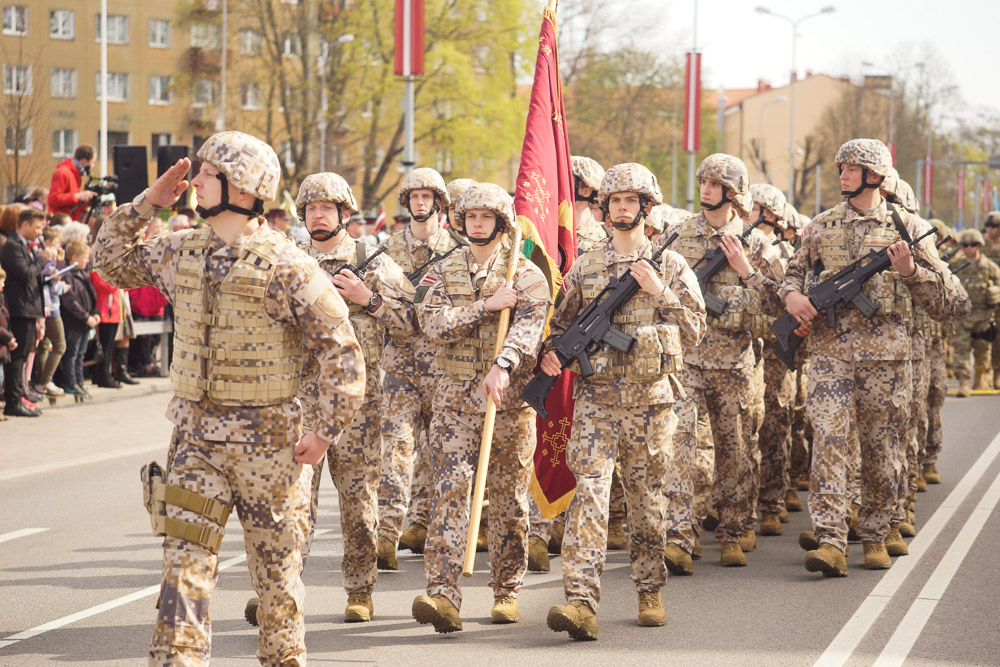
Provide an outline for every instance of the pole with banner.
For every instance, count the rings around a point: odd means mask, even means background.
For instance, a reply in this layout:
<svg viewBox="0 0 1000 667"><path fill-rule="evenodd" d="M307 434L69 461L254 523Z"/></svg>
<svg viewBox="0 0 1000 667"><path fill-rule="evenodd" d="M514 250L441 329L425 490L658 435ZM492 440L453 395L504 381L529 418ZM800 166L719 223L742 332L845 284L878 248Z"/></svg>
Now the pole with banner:
<svg viewBox="0 0 1000 667"><path fill-rule="evenodd" d="M700 148L700 116L701 82L700 76L701 54L694 49L686 54L685 77L685 107L684 150L688 152L689 158L687 202L687 210L694 210L695 154Z"/></svg>
<svg viewBox="0 0 1000 667"><path fill-rule="evenodd" d="M964 226L965 191L965 169L959 169L957 173L957 198L958 220L959 226Z"/></svg>
<svg viewBox="0 0 1000 667"><path fill-rule="evenodd" d="M932 201L933 177L933 157L929 154L925 156L924 163L923 190L923 204L930 205Z"/></svg>
<svg viewBox="0 0 1000 667"><path fill-rule="evenodd" d="M404 144L404 154L403 161L404 173L409 173L415 165L414 136L414 117L415 113L414 94L414 85L415 77L424 75L424 0L395 0L395 43L394 66L395 75L405 78Z"/></svg>

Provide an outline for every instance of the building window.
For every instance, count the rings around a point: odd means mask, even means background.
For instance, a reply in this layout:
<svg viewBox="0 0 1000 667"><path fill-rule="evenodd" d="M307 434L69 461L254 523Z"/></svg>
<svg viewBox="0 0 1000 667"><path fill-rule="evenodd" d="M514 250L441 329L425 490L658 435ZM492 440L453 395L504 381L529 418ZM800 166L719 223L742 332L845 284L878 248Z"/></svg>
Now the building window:
<svg viewBox="0 0 1000 667"><path fill-rule="evenodd" d="M108 102L127 102L130 98L130 82L128 73L112 72L107 72ZM102 92L101 87L100 72L95 74L96 87L97 85L96 98L100 102Z"/></svg>
<svg viewBox="0 0 1000 667"><path fill-rule="evenodd" d="M77 77L76 70L73 69L51 68L50 85L50 96L53 98L75 98L77 95Z"/></svg>
<svg viewBox="0 0 1000 667"><path fill-rule="evenodd" d="M77 145L77 131L64 129L53 132L52 137L52 157L71 157Z"/></svg>
<svg viewBox="0 0 1000 667"><path fill-rule="evenodd" d="M159 147L172 145L172 135L169 133L152 133L150 142L151 150L151 154L155 160Z"/></svg>
<svg viewBox="0 0 1000 667"><path fill-rule="evenodd" d="M260 33L255 30L248 28L243 28L239 33L240 55L257 56L261 54L262 50L262 38Z"/></svg>
<svg viewBox="0 0 1000 667"><path fill-rule="evenodd" d="M33 152L32 141L32 129L28 127L5 126L5 148L7 155L28 155Z"/></svg>
<svg viewBox="0 0 1000 667"><path fill-rule="evenodd" d="M218 26L207 24L193 24L191 27L191 33L190 42L191 46L206 49L214 49L219 47L219 30Z"/></svg>
<svg viewBox="0 0 1000 667"><path fill-rule="evenodd" d="M297 56L302 54L302 45L301 36L297 33L286 33L283 43L283 56Z"/></svg>
<svg viewBox="0 0 1000 667"><path fill-rule="evenodd" d="M108 35L108 44L124 45L129 43L129 22L127 16L115 15L107 15ZM97 42L101 42L101 17L99 13L96 16L96 28L95 33Z"/></svg>
<svg viewBox="0 0 1000 667"><path fill-rule="evenodd" d="M242 86L241 90L242 110L259 110L263 108L263 96L260 84L256 83L253 83Z"/></svg>
<svg viewBox="0 0 1000 667"><path fill-rule="evenodd" d="M169 105L172 101L172 93L170 89L171 81L171 77L167 76L150 76L149 81L150 86L149 95L149 105Z"/></svg>
<svg viewBox="0 0 1000 667"><path fill-rule="evenodd" d="M197 108L201 108L213 105L215 98L215 91L214 84L211 80L201 79L196 82L194 86L192 105Z"/></svg>
<svg viewBox="0 0 1000 667"><path fill-rule="evenodd" d="M50 10L50 37L54 39L71 40L75 38L75 12L71 10Z"/></svg>
<svg viewBox="0 0 1000 667"><path fill-rule="evenodd" d="M5 94L20 95L30 95L32 87L32 70L31 66L19 65L11 65L5 64L3 67L3 90Z"/></svg>
<svg viewBox="0 0 1000 667"><path fill-rule="evenodd" d="M25 5L4 5L2 12L2 33L5 35L15 35L20 36L27 35L28 31L28 7Z"/></svg>
<svg viewBox="0 0 1000 667"><path fill-rule="evenodd" d="M170 25L169 20L161 19L149 19L149 36L148 45L153 48L169 48L171 44Z"/></svg>

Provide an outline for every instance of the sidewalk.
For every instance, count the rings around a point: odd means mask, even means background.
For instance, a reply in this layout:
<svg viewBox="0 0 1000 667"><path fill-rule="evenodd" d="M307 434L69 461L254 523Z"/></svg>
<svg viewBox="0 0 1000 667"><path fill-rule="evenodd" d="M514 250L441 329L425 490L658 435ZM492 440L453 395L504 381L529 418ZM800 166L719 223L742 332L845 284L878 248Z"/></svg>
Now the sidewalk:
<svg viewBox="0 0 1000 667"><path fill-rule="evenodd" d="M102 388L88 383L86 388L91 394L93 398L82 403L76 402L73 396L67 394L57 399L55 406L50 406L48 400L44 399L39 405L43 412L64 410L70 408L86 407L88 405L114 402L151 394L163 393L172 391L172 386L169 377L151 377L149 378L136 378L140 383L136 385L130 385L122 384L120 389Z"/></svg>

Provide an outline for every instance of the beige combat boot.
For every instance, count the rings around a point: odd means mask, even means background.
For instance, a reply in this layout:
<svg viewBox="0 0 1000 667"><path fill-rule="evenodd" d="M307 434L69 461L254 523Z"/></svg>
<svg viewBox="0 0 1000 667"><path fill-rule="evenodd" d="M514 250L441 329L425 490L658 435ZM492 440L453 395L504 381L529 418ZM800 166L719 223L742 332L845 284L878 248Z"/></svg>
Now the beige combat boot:
<svg viewBox="0 0 1000 667"><path fill-rule="evenodd" d="M259 617L259 612L261 599L255 596L249 599L245 607L244 616L246 621L253 627L259 627L261 619Z"/></svg>
<svg viewBox="0 0 1000 667"><path fill-rule="evenodd" d="M916 490L919 492L927 492L927 483L922 474L922 472L917 474L916 485Z"/></svg>
<svg viewBox="0 0 1000 667"><path fill-rule="evenodd" d="M941 476L934 462L923 466L922 473L924 479L927 484L941 484Z"/></svg>
<svg viewBox="0 0 1000 667"><path fill-rule="evenodd" d="M903 539L899 528L890 526L890 529L885 539L884 545L889 556L896 557L908 555L908 545Z"/></svg>
<svg viewBox="0 0 1000 667"><path fill-rule="evenodd" d="M761 535L770 536L782 535L783 532L781 524L780 515L775 513L763 513L761 517L760 526Z"/></svg>
<svg viewBox="0 0 1000 667"><path fill-rule="evenodd" d="M623 550L627 548L627 541L623 522L613 522L608 524L607 545L607 550Z"/></svg>
<svg viewBox="0 0 1000 667"><path fill-rule="evenodd" d="M423 554L425 546L427 533L427 528L422 524L415 522L410 524L400 537L398 546L400 550L407 549L416 554Z"/></svg>
<svg viewBox="0 0 1000 667"><path fill-rule="evenodd" d="M379 536L377 544L377 569L382 570L398 570L398 562L395 544L388 538Z"/></svg>
<svg viewBox="0 0 1000 667"><path fill-rule="evenodd" d="M561 551L562 542L565 528L565 524L560 522L554 521L550 528L550 535L548 543L548 550L550 554L559 555Z"/></svg>
<svg viewBox="0 0 1000 667"><path fill-rule="evenodd" d="M693 560L701 560L702 556L701 544L699 535L695 535L693 551L692 550L691 556Z"/></svg>
<svg viewBox="0 0 1000 667"><path fill-rule="evenodd" d="M450 633L462 630L462 622L458 610L452 602L444 596L440 595L429 596L425 595L419 595L414 599L411 610L413 618L420 624L432 624L437 633Z"/></svg>
<svg viewBox="0 0 1000 667"><path fill-rule="evenodd" d="M814 531L809 530L800 532L798 543L803 550L810 551L818 550L820 548L820 544L815 535Z"/></svg>
<svg viewBox="0 0 1000 667"><path fill-rule="evenodd" d="M594 612L587 603L579 600L574 600L565 605L559 605L551 607L547 616L547 624L550 629L556 632L566 632L575 640L598 640L598 629Z"/></svg>
<svg viewBox="0 0 1000 667"><path fill-rule="evenodd" d="M740 542L734 541L722 542L721 549L721 562L724 567L741 567L746 566L747 560L741 547Z"/></svg>
<svg viewBox="0 0 1000 667"><path fill-rule="evenodd" d="M668 543L664 550L664 556L665 564L669 572L676 576L687 576L693 574L693 568L692 555L675 543Z"/></svg>
<svg viewBox="0 0 1000 667"><path fill-rule="evenodd" d="M956 393L957 397L971 397L971 390L969 380L968 378L959 379L959 387Z"/></svg>
<svg viewBox="0 0 1000 667"><path fill-rule="evenodd" d="M528 559L527 570L535 572L550 572L550 563L548 550L546 541L537 536L530 536L528 542Z"/></svg>
<svg viewBox="0 0 1000 667"><path fill-rule="evenodd" d="M985 391L991 389L990 384L987 380L985 371L977 368L975 372L975 378L973 386L973 390L978 391Z"/></svg>
<svg viewBox="0 0 1000 667"><path fill-rule="evenodd" d="M798 480L796 484L798 491L809 491L811 482L810 475L806 474L801 476Z"/></svg>
<svg viewBox="0 0 1000 667"><path fill-rule="evenodd" d="M803 511L803 505L797 494L796 490L792 488L787 488L784 499L786 510L790 512L799 512Z"/></svg>
<svg viewBox="0 0 1000 667"><path fill-rule="evenodd" d="M739 541L740 546L742 551L746 553L752 552L755 548L756 544L756 537L754 528L751 527L744 530Z"/></svg>
<svg viewBox="0 0 1000 667"><path fill-rule="evenodd" d="M658 590L657 592L642 592L638 593L639 601L638 625L644 627L658 627L666 625L666 615L664 606L662 600L661 594Z"/></svg>
<svg viewBox="0 0 1000 667"><path fill-rule="evenodd" d="M807 552L805 559L805 566L808 572L820 572L827 577L846 577L848 573L848 568L844 552L830 543L822 543L818 548Z"/></svg>
<svg viewBox="0 0 1000 667"><path fill-rule="evenodd" d="M365 593L351 593L348 598L348 603L344 615L344 621L348 623L363 622L370 622L373 617L373 606L372 595Z"/></svg>
<svg viewBox="0 0 1000 667"><path fill-rule="evenodd" d="M864 541L863 545L865 564L865 568L870 570L887 569L891 568L891 561L883 541Z"/></svg>
<svg viewBox="0 0 1000 667"><path fill-rule="evenodd" d="M516 598L510 595L504 595L495 598L493 607L491 613L491 623L496 624L509 624L516 623L520 620L518 603Z"/></svg>

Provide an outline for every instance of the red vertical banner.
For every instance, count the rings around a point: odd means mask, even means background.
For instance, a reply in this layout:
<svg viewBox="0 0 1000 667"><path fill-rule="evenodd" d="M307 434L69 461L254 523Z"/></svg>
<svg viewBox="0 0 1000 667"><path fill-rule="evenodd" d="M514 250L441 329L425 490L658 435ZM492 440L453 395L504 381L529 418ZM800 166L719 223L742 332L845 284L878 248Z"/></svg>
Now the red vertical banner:
<svg viewBox="0 0 1000 667"><path fill-rule="evenodd" d="M964 169L959 169L957 176L957 206L958 210L964 210L965 206L965 173Z"/></svg>
<svg viewBox="0 0 1000 667"><path fill-rule="evenodd" d="M395 39L394 68L396 76L422 76L424 72L424 0L395 0Z"/></svg>
<svg viewBox="0 0 1000 667"><path fill-rule="evenodd" d="M892 163L894 167L896 164L896 144L893 142L889 142L887 145L890 151L892 158Z"/></svg>
<svg viewBox="0 0 1000 667"><path fill-rule="evenodd" d="M924 185L923 204L929 204L932 202L933 180L933 159L931 155L926 155L924 162Z"/></svg>
<svg viewBox="0 0 1000 667"><path fill-rule="evenodd" d="M700 118L701 84L700 70L701 54L694 51L686 53L685 98L685 129L683 151L698 151L700 147Z"/></svg>

